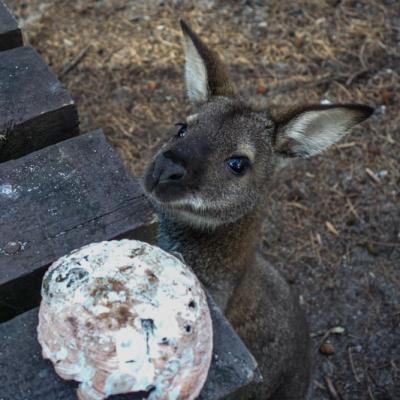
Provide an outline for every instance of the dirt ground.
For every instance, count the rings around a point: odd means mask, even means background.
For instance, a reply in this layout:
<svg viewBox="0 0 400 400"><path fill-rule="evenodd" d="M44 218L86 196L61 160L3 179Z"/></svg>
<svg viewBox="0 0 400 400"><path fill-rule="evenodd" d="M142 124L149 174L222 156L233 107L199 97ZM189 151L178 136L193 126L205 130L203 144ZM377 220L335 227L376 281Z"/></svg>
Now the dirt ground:
<svg viewBox="0 0 400 400"><path fill-rule="evenodd" d="M132 172L139 176L154 150L165 137L166 127L180 120L189 108L184 92L182 77L183 63L178 18L185 17L207 41L221 52L243 94L274 105L324 101L368 103L376 108L375 114L338 145L318 157L289 166L275 177L266 204L263 245L266 258L284 273L301 294L311 327L315 368L312 399L372 399L379 400L400 399L400 174L399 169L400 1L347 1L342 0L310 1L261 0L233 1L200 0L196 1L170 0L68 0L47 1L33 0L8 0L25 30L26 38L45 58L72 94L79 108L82 133L101 126Z"/></svg>

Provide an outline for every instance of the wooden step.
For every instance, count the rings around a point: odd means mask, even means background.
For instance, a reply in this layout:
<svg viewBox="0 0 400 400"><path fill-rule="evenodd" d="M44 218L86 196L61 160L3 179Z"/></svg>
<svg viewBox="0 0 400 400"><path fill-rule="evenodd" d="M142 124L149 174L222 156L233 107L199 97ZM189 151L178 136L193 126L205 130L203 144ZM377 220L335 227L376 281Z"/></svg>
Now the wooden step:
<svg viewBox="0 0 400 400"><path fill-rule="evenodd" d="M21 31L16 20L4 2L0 0L0 51L18 47L23 45L23 40Z"/></svg>
<svg viewBox="0 0 400 400"><path fill-rule="evenodd" d="M72 99L56 77L36 51L28 46L0 52L0 162L21 157L32 152L79 134L79 122L76 107Z"/></svg>
<svg viewBox="0 0 400 400"><path fill-rule="evenodd" d="M76 400L76 384L59 379L50 362L43 359L37 337L38 309L34 309L23 314L8 322L0 324L0 400ZM214 400L221 399L253 381L259 379L259 373L254 359L250 354L240 339L215 305L211 302L210 306L213 322L214 346L212 363L206 383L198 400ZM132 395L111 396L112 400L123 399L135 400L143 397Z"/></svg>
<svg viewBox="0 0 400 400"><path fill-rule="evenodd" d="M0 321L8 319L39 304L39 295L42 276L47 266L58 258L77 248L89 243L124 237L136 237L139 231L143 240L151 241L150 233L155 230L153 211L146 200L139 184L124 167L120 159L108 143L101 131L96 131L51 146L19 159L0 164Z"/></svg>

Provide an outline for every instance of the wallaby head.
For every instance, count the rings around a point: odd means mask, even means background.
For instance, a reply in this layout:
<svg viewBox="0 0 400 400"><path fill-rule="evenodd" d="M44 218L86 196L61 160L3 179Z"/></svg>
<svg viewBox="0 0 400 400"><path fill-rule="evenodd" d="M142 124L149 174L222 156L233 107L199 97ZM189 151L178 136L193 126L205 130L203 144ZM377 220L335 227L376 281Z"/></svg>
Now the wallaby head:
<svg viewBox="0 0 400 400"><path fill-rule="evenodd" d="M364 105L326 105L304 106L280 118L272 116L268 110L258 110L253 108L240 97L218 55L204 44L185 22L181 21L185 54L185 77L188 95L196 109L194 113L171 129L171 139L165 143L146 170L144 181L146 191L159 209L174 219L199 228L213 228L239 219L254 209L265 193L268 181L280 159L287 157L307 157L315 155L340 139L355 125L370 116L373 109Z"/></svg>

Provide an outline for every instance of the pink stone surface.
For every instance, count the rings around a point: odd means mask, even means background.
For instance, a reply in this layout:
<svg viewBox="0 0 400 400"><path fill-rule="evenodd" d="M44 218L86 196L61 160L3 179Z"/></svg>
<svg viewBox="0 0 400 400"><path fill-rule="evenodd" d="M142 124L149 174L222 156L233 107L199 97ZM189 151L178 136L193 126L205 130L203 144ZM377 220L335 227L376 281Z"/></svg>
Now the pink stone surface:
<svg viewBox="0 0 400 400"><path fill-rule="evenodd" d="M39 313L38 339L42 347L43 357L51 360L57 373L63 378L80 382L77 398L87 400L104 399L111 395L154 389L149 396L150 400L172 399L195 399L201 391L207 376L212 354L212 324L205 294L193 272L178 259L156 247L138 241L122 240L97 243L86 246L60 259L51 266L44 277L42 288L42 301Z"/></svg>

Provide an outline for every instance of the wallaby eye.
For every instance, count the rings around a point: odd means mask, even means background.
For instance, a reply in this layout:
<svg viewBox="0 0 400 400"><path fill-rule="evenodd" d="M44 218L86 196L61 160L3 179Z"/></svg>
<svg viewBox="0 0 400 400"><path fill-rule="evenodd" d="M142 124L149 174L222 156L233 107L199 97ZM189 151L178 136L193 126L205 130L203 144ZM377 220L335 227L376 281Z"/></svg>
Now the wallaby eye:
<svg viewBox="0 0 400 400"><path fill-rule="evenodd" d="M179 122L181 123L176 123L175 126L179 126L181 128L178 131L176 136L179 137L185 137L187 132L187 127L188 127L186 123L183 123Z"/></svg>
<svg viewBox="0 0 400 400"><path fill-rule="evenodd" d="M227 164L231 170L234 174L239 175L243 174L248 167L250 166L250 162L248 158L246 157L232 157L227 160Z"/></svg>

